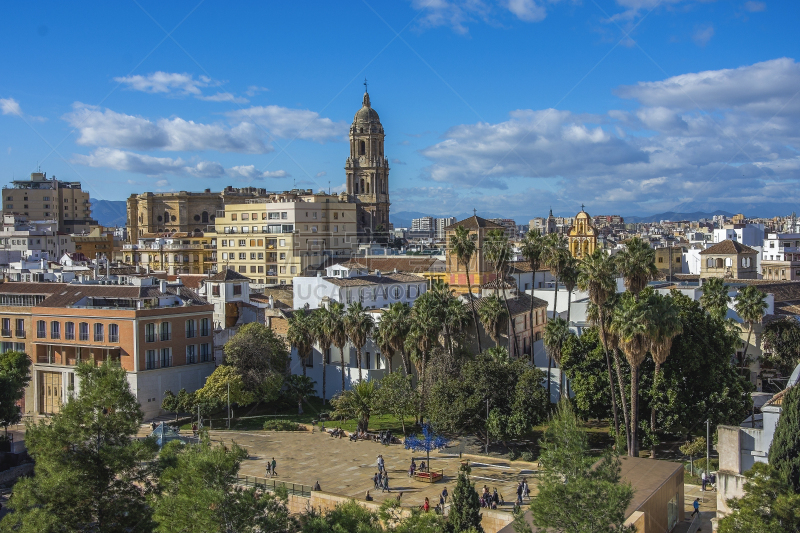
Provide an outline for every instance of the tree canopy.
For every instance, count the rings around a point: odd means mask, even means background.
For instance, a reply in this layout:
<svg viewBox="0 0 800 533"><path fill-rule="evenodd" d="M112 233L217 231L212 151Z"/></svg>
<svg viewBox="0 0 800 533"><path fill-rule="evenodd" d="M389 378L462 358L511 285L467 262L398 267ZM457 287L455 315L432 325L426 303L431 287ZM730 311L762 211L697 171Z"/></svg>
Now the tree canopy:
<svg viewBox="0 0 800 533"><path fill-rule="evenodd" d="M281 376L285 373L289 360L289 352L284 341L277 336L272 329L260 323L254 322L243 325L236 333L224 346L225 364L231 366L241 378L244 390L254 395L254 399L260 401L269 401L275 398L281 387L275 388L275 376Z"/></svg>
<svg viewBox="0 0 800 533"><path fill-rule="evenodd" d="M8 351L0 355L0 424L7 434L8 426L16 424L20 422L22 414L17 404L24 396L26 387L30 381L30 371L31 361L25 353L16 351Z"/></svg>

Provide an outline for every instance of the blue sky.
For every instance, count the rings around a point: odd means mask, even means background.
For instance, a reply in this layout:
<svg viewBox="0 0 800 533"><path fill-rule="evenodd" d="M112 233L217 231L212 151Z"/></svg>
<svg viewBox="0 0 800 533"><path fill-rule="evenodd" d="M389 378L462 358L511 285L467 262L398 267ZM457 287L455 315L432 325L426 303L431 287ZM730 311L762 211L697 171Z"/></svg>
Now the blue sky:
<svg viewBox="0 0 800 533"><path fill-rule="evenodd" d="M7 6L0 24L0 167L3 181L26 176L37 168L63 179L80 180L97 199L122 200L132 193L251 185L272 189L343 189L348 127L361 102L364 77L387 134L385 152L391 161L390 186L392 210L444 215L480 211L523 220L548 212L573 214L583 202L592 214L642 215L662 212L722 209L756 215L777 215L796 209L800 171L800 41L797 37L800 3L788 1L602 0L514 0L225 3L208 0L197 3L18 3Z"/></svg>

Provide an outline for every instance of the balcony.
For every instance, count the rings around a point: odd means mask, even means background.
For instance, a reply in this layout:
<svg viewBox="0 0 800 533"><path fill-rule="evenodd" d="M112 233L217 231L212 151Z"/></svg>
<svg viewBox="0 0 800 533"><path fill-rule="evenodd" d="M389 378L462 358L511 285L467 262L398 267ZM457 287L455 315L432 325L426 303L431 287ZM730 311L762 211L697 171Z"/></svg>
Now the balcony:
<svg viewBox="0 0 800 533"><path fill-rule="evenodd" d="M3 329L1 330L0 331L0 335L3 337L11 337L11 330L9 329Z"/></svg>
<svg viewBox="0 0 800 533"><path fill-rule="evenodd" d="M114 343L118 343L119 341L119 335L117 334L109 334L108 338L108 342Z"/></svg>
<svg viewBox="0 0 800 533"><path fill-rule="evenodd" d="M15 332L15 336L18 338L22 338L22 339L26 338L26 333L24 329L16 329Z"/></svg>
<svg viewBox="0 0 800 533"><path fill-rule="evenodd" d="M163 341L167 341L171 340L171 333L166 333L162 332L160 335L160 340Z"/></svg>

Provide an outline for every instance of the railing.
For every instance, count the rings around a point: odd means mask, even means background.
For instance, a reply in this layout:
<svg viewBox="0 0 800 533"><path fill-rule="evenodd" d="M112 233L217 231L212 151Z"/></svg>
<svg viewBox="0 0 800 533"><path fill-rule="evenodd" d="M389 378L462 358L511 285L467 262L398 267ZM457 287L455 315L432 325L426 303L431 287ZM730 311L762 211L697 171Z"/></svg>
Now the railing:
<svg viewBox="0 0 800 533"><path fill-rule="evenodd" d="M15 336L18 338L26 338L26 333L24 329L16 329L15 332Z"/></svg>
<svg viewBox="0 0 800 533"><path fill-rule="evenodd" d="M247 487L255 487L264 490L268 490L273 492L279 487L284 487L289 494L311 498L312 487L300 484L291 483L274 480L270 480L262 477L237 475L237 484Z"/></svg>
<svg viewBox="0 0 800 533"><path fill-rule="evenodd" d="M2 335L4 337L11 337L11 330L9 329L4 329L0 330L0 335Z"/></svg>
<svg viewBox="0 0 800 533"><path fill-rule="evenodd" d="M88 341L89 339L89 334L87 333L81 332L79 335L79 340L82 341Z"/></svg>
<svg viewBox="0 0 800 533"><path fill-rule="evenodd" d="M37 338L46 338L47 336L46 330L37 330Z"/></svg>
<svg viewBox="0 0 800 533"><path fill-rule="evenodd" d="M154 334L146 334L145 337L145 342L155 342L156 340L156 335Z"/></svg>
<svg viewBox="0 0 800 533"><path fill-rule="evenodd" d="M119 335L117 334L109 334L108 339L109 342L114 343L118 343L119 341Z"/></svg>
<svg viewBox="0 0 800 533"><path fill-rule="evenodd" d="M160 340L163 341L167 341L171 340L171 333L167 332L167 333L162 332L160 335Z"/></svg>
<svg viewBox="0 0 800 533"><path fill-rule="evenodd" d="M94 341L97 342L103 342L104 340L104 335L102 334L95 333L94 336Z"/></svg>

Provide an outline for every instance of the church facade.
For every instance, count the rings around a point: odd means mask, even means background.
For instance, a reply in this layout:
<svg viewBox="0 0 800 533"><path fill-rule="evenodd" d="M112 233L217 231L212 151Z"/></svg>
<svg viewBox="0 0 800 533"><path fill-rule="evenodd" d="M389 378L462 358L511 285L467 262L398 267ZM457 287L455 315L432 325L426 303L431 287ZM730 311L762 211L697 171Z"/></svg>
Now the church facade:
<svg viewBox="0 0 800 533"><path fill-rule="evenodd" d="M582 206L582 210L576 215L574 225L569 229L568 236L568 242L569 250L572 256L577 259L582 259L592 254L597 247L598 231L592 224L592 219Z"/></svg>
<svg viewBox="0 0 800 533"><path fill-rule="evenodd" d="M389 165L384 153L385 134L378 114L371 106L369 94L365 91L361 108L356 113L349 132L350 154L345 163L346 179L346 191L349 199L357 204L357 225L359 240L371 241L373 233L389 231L389 210L390 206L389 193Z"/></svg>

